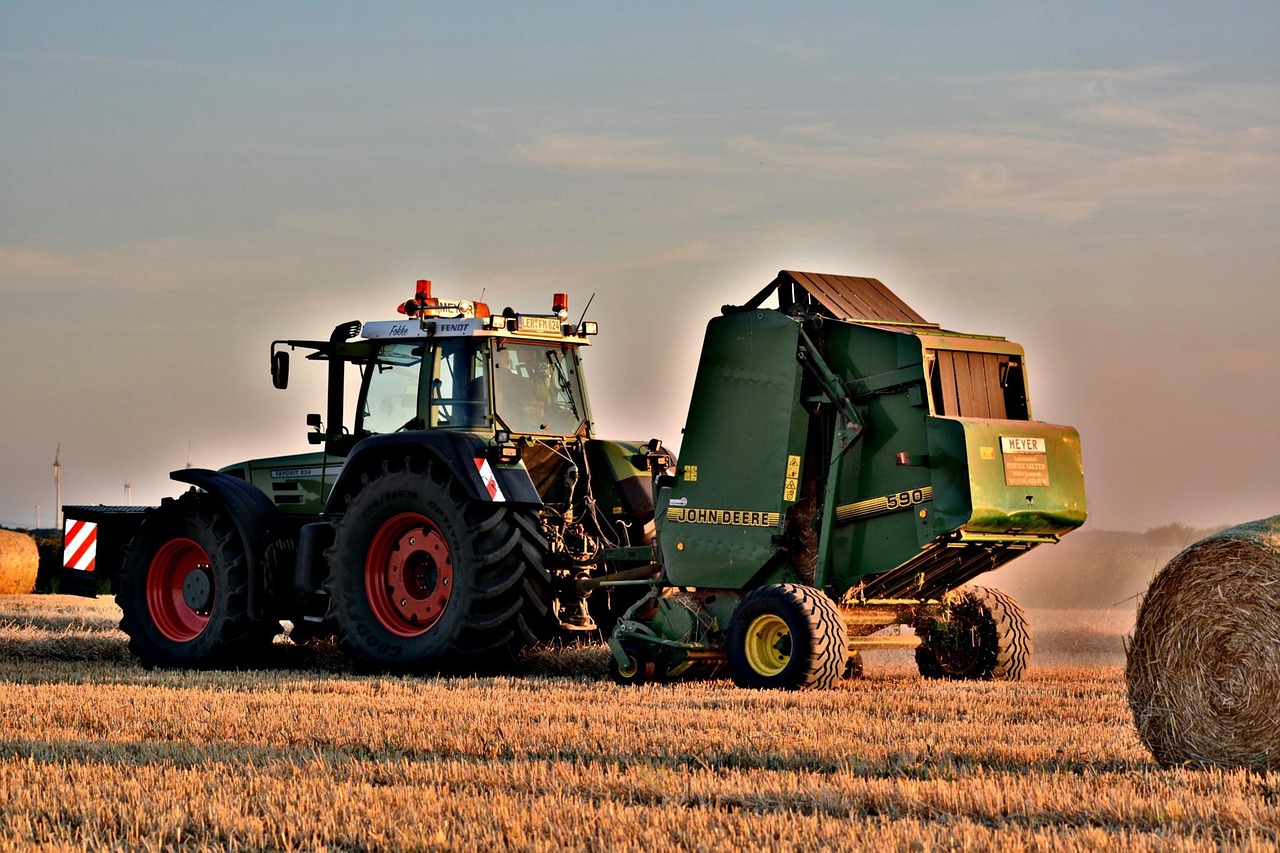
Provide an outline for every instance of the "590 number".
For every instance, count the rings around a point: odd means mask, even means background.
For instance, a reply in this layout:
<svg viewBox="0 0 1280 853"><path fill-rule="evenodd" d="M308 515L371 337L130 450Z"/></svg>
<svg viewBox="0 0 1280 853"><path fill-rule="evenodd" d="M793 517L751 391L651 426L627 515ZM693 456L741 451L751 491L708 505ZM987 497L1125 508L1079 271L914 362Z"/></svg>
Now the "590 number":
<svg viewBox="0 0 1280 853"><path fill-rule="evenodd" d="M897 509L906 507L925 502L926 498L925 492L921 489L914 489L909 491L905 491L895 494L886 497L888 509Z"/></svg>

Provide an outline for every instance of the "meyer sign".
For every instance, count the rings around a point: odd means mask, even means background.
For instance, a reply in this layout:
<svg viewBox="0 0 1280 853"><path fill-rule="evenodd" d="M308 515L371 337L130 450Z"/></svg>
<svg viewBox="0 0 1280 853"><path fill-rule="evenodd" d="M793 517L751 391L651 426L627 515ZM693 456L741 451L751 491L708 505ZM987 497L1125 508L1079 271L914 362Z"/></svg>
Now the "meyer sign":
<svg viewBox="0 0 1280 853"><path fill-rule="evenodd" d="M1006 454L1017 453L1036 453L1043 454L1047 452L1044 437L1021 437L1001 436L1001 442L1002 452Z"/></svg>

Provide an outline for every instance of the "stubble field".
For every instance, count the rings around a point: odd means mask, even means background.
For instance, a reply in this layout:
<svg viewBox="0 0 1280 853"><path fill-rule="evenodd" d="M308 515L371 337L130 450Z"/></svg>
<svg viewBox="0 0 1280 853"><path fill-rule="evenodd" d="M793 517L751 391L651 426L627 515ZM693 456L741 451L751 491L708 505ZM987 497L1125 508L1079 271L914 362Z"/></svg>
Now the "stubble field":
<svg viewBox="0 0 1280 853"><path fill-rule="evenodd" d="M724 681L623 689L604 678L605 654L600 648L530 654L522 676L487 678L394 678L353 674L332 650L277 642L258 670L243 672L148 672L131 661L110 600L0 596L0 847L182 849L696 849L705 850L849 848L906 849L1273 849L1280 838L1280 775L1159 769L1138 741L1127 710L1117 639L1099 628L1049 624L1051 647L1022 683L924 682L902 655L868 657L867 676L829 691L798 694L741 691Z"/></svg>

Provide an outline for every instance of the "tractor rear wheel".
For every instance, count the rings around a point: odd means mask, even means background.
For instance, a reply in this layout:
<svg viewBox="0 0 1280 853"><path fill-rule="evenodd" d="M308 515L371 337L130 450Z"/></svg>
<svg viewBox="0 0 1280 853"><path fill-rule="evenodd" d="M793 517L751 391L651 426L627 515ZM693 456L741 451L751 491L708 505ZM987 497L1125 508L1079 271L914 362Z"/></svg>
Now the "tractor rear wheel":
<svg viewBox="0 0 1280 853"><path fill-rule="evenodd" d="M472 500L444 465L429 465L422 472L405 467L365 478L359 491L349 498L344 515L336 523L334 544L325 553L331 570L325 586L330 595L330 615L340 644L363 664L379 668L503 667L509 665L521 648L539 640L547 622L550 583L544 564L545 545L531 511L501 503Z"/></svg>
<svg viewBox="0 0 1280 853"><path fill-rule="evenodd" d="M945 678L957 680L1019 680L1025 672L1032 650L1031 632L1024 611L1011 596L998 589L974 586L961 589L952 605L949 620L926 622L916 627L922 641L915 654L920 674L927 678Z"/></svg>
<svg viewBox="0 0 1280 853"><path fill-rule="evenodd" d="M258 623L248 619L248 574L245 547L232 521L213 500L194 492L176 499L166 498L159 509L149 511L123 556L116 600L122 611L121 629L130 637L129 647L145 666L191 667L241 664L238 654L249 654L251 645L268 643L280 629L279 624Z"/></svg>
<svg viewBox="0 0 1280 853"><path fill-rule="evenodd" d="M803 689L832 687L839 681L848 657L848 641L845 623L837 606L823 593L815 588L793 584L773 584L754 590L742 599L733 613L726 635L726 656L734 682L740 687L759 688Z"/></svg>

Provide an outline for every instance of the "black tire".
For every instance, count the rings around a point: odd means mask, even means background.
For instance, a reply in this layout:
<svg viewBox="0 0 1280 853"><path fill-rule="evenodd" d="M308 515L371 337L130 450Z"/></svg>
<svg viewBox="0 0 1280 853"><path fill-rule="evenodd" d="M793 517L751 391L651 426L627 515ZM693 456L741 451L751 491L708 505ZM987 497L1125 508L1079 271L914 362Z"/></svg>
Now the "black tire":
<svg viewBox="0 0 1280 853"><path fill-rule="evenodd" d="M823 593L815 588L793 584L775 584L756 589L743 598L734 611L726 635L726 656L734 682L740 687L795 689L830 688L839 681L848 657L848 639L845 623L837 606Z"/></svg>
<svg viewBox="0 0 1280 853"><path fill-rule="evenodd" d="M252 658L280 629L279 623L256 623L248 617L248 574L245 547L231 519L212 498L193 492L176 499L166 498L159 508L149 511L123 555L116 600L122 611L121 630L129 636L129 647L145 667L253 666L262 662Z"/></svg>
<svg viewBox="0 0 1280 853"><path fill-rule="evenodd" d="M335 542L325 553L330 569L325 587L331 597L328 618L334 623L339 643L362 664L381 669L492 669L510 666L519 650L544 638L549 622L550 579L544 567L545 544L532 511L503 503L472 500L443 465L430 465L422 472L406 466L362 479L362 488L349 498L344 515L335 522Z"/></svg>
<svg viewBox="0 0 1280 853"><path fill-rule="evenodd" d="M617 661L611 654L609 664L609 673L612 680L619 685L630 686L641 686L656 680L656 665L647 649L639 644L631 643L623 643L623 650L628 658L628 666L620 667Z"/></svg>
<svg viewBox="0 0 1280 853"><path fill-rule="evenodd" d="M859 650L854 649L849 655L846 661L842 674L843 679L858 679L864 677L864 660Z"/></svg>
<svg viewBox="0 0 1280 853"><path fill-rule="evenodd" d="M950 609L950 621L929 621L916 627L923 643L916 649L916 661L922 677L959 680L1019 680L1025 672L1033 649L1030 628L1024 612L1012 597L998 589L974 586L960 589Z"/></svg>

